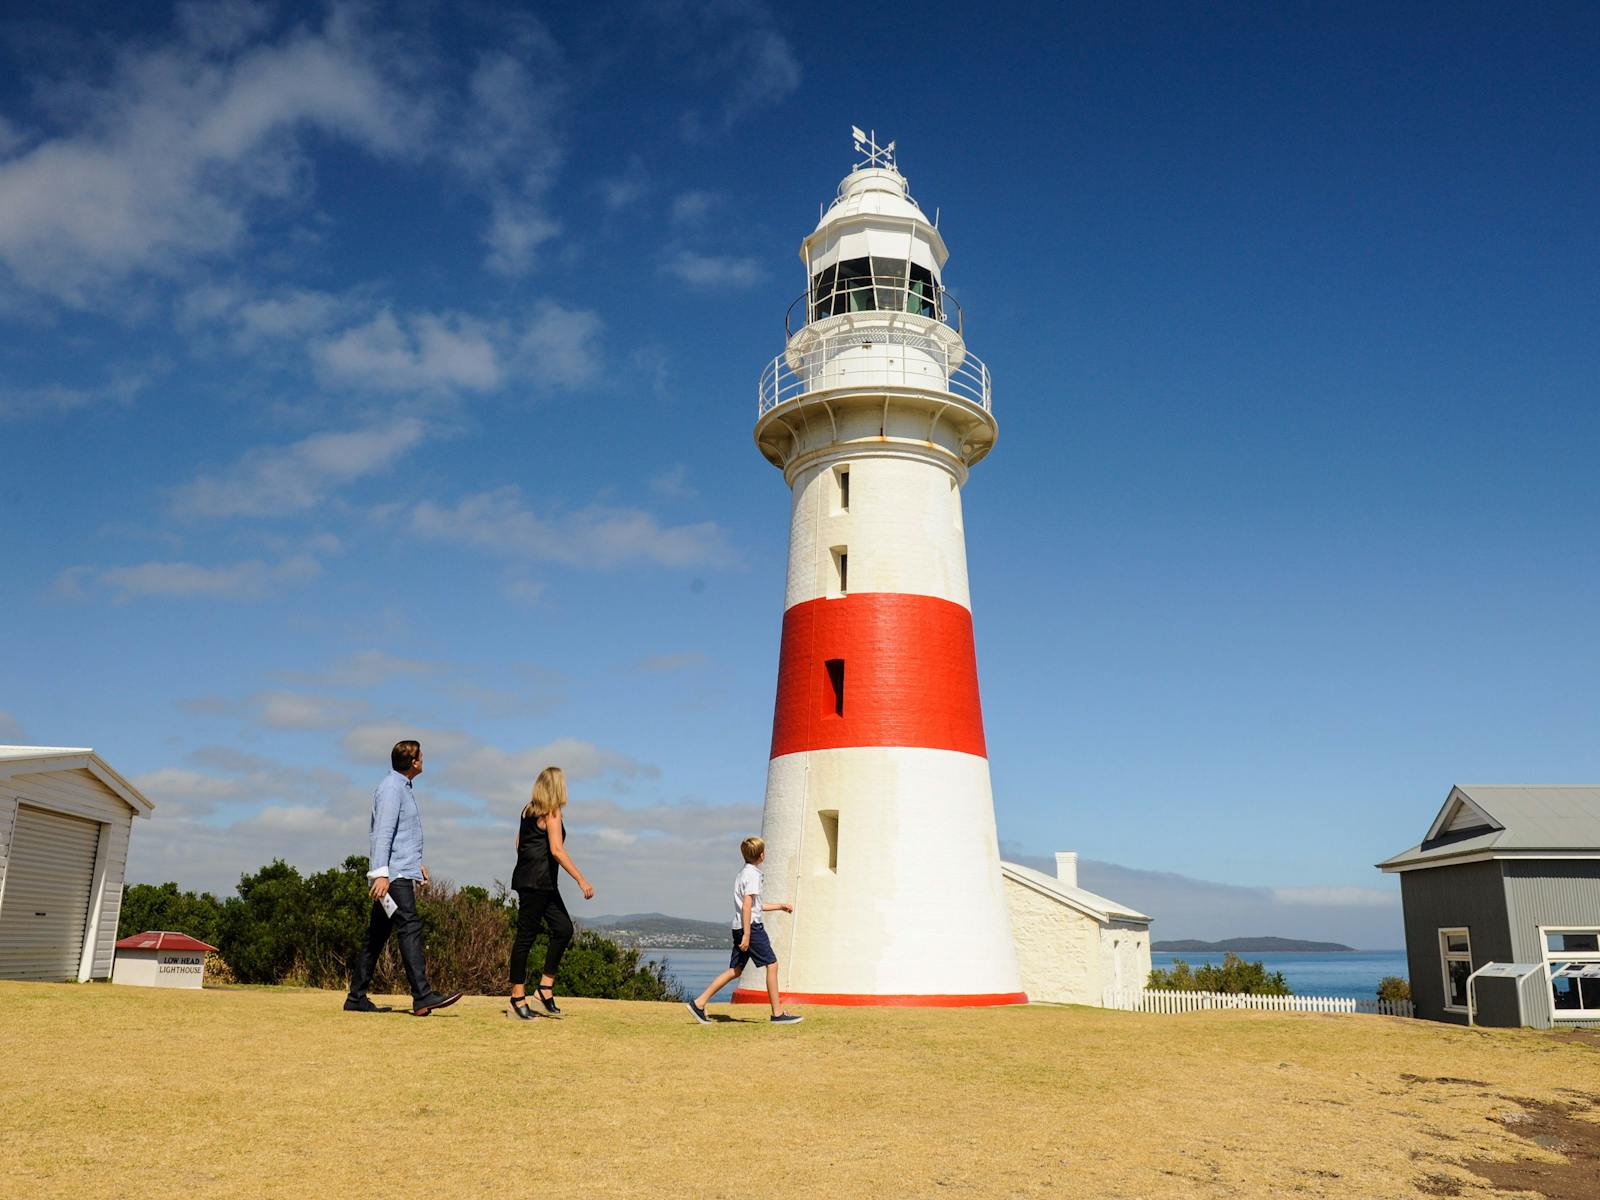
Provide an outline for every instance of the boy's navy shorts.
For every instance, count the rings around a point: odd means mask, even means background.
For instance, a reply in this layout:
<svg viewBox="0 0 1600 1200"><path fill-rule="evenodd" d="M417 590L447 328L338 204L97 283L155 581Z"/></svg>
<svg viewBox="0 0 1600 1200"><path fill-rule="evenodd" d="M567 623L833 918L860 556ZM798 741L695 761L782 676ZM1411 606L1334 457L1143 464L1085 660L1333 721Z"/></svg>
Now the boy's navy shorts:
<svg viewBox="0 0 1600 1200"><path fill-rule="evenodd" d="M753 961L759 966L763 967L776 963L777 959L762 923L752 923L749 950L740 950L740 943L744 937L742 929L731 929L731 934L733 946L730 958L730 969L742 971L748 962Z"/></svg>

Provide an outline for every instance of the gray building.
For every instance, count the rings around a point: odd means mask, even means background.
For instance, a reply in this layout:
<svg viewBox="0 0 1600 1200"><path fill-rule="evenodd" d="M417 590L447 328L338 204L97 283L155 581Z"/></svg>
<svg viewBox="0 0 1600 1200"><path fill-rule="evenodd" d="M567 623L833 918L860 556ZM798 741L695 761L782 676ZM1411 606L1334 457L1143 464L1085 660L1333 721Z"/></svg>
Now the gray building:
<svg viewBox="0 0 1600 1200"><path fill-rule="evenodd" d="M1520 964L1514 973L1498 977L1480 976L1473 985L1476 1021L1487 1026L1600 1027L1600 787L1538 786L1455 786L1419 844L1376 865L1400 876L1411 990L1418 1017L1466 1024L1469 976L1489 963Z"/></svg>

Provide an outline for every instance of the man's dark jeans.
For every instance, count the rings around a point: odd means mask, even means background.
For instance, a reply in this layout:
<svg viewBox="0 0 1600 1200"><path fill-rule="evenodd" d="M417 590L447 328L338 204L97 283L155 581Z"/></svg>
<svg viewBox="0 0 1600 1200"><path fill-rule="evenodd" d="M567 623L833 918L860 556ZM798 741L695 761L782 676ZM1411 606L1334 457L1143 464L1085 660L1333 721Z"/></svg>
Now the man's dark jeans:
<svg viewBox="0 0 1600 1200"><path fill-rule="evenodd" d="M376 900L372 904L368 933L356 960L349 995L354 1000L364 999L371 984L378 959L393 929L398 933L399 950L414 1000L425 998L431 991L425 972L422 942L422 924L415 905L415 881L407 879L390 880L388 894L398 906L392 918Z"/></svg>

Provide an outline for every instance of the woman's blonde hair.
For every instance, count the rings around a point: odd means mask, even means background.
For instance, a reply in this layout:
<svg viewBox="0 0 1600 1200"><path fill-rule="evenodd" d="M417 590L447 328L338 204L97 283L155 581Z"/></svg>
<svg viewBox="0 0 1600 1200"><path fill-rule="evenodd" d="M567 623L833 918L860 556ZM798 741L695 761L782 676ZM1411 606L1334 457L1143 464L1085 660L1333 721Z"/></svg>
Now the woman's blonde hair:
<svg viewBox="0 0 1600 1200"><path fill-rule="evenodd" d="M568 804L567 790L563 769L557 766L550 766L542 770L534 784L530 800L521 813L524 818L534 816L547 817Z"/></svg>

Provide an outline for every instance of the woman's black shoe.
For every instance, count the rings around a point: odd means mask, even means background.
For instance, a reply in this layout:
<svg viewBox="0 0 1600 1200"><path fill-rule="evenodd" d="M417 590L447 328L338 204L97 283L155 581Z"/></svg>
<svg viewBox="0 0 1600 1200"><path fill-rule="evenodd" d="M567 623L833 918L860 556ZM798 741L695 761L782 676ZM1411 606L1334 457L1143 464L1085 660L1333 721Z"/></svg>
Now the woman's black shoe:
<svg viewBox="0 0 1600 1200"><path fill-rule="evenodd" d="M525 997L511 997L510 1002L510 1013L516 1018L524 1020L536 1020L535 1015L529 1007Z"/></svg>
<svg viewBox="0 0 1600 1200"><path fill-rule="evenodd" d="M536 991L537 997L546 1014L551 1017L558 1019L561 1015L561 1011L554 1002L554 996L553 987L546 985L541 985Z"/></svg>

